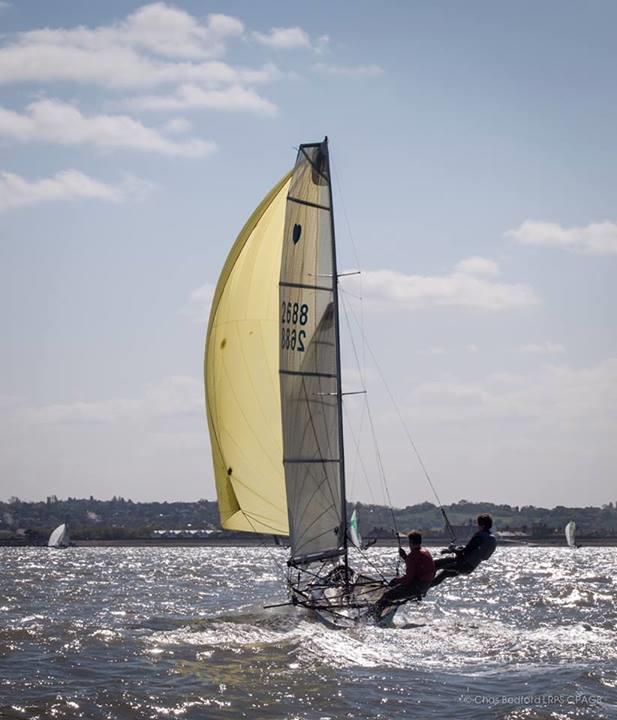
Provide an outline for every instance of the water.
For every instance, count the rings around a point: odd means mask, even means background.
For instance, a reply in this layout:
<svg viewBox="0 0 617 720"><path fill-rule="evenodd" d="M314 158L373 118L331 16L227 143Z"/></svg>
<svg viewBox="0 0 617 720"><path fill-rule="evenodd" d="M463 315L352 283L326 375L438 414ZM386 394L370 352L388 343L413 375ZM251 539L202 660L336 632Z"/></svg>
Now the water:
<svg viewBox="0 0 617 720"><path fill-rule="evenodd" d="M617 548L500 548L489 562L472 576L445 583L424 602L399 610L393 628L378 628L369 624L345 631L329 629L294 608L263 610L264 603L285 601L280 569L286 554L277 548L72 548L61 552L35 548L0 548L0 718L187 718L367 719L426 718L617 718ZM395 549L375 549L370 556L389 568Z"/></svg>

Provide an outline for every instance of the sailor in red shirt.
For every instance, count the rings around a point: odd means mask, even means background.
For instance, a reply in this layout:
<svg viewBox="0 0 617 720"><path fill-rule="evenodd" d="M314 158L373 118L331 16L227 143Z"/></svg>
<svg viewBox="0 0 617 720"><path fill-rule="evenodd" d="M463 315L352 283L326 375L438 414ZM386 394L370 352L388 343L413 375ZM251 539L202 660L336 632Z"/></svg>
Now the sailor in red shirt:
<svg viewBox="0 0 617 720"><path fill-rule="evenodd" d="M399 553L406 563L406 572L404 576L394 578L390 583L391 589L387 590L378 602L375 608L376 615L380 615L383 608L394 601L423 596L428 590L435 575L435 565L430 552L422 547L422 537L420 531L414 530L409 533L410 552L406 553L403 549L399 547Z"/></svg>

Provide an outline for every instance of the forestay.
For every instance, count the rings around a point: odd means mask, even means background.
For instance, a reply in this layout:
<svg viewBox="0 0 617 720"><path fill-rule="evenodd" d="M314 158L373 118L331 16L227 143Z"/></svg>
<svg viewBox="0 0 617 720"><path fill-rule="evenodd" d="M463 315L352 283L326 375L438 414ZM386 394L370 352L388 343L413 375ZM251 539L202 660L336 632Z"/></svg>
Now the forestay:
<svg viewBox="0 0 617 720"><path fill-rule="evenodd" d="M288 194L280 276L279 328L281 405L283 425L283 456L288 505L292 563L300 564L345 553L345 535L344 494L342 484L342 444L340 418L340 369L336 304L336 270L333 240L332 206L327 145L326 141L319 144L300 146Z"/></svg>

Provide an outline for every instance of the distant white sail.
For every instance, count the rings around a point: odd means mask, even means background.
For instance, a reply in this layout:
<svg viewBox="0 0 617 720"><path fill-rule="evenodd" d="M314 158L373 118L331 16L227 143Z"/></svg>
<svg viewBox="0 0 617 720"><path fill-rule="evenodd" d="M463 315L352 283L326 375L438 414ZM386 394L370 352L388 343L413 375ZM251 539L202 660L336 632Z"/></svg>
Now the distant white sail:
<svg viewBox="0 0 617 720"><path fill-rule="evenodd" d="M360 549L362 546L362 540L359 528L359 524L357 514L357 510L355 507L351 516L348 529L350 538L354 546Z"/></svg>
<svg viewBox="0 0 617 720"><path fill-rule="evenodd" d="M48 545L50 547L60 548L69 546L70 540L67 525L65 524L60 524L51 534L49 538Z"/></svg>
<svg viewBox="0 0 617 720"><path fill-rule="evenodd" d="M565 535L567 543L569 547L574 547L575 543L576 523L572 520L567 523L565 527Z"/></svg>

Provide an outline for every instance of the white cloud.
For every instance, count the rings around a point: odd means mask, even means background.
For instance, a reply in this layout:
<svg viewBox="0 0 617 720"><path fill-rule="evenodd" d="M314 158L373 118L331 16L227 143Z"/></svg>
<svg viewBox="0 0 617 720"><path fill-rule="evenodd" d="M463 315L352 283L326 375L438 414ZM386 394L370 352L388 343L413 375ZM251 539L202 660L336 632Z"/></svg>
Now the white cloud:
<svg viewBox="0 0 617 720"><path fill-rule="evenodd" d="M272 28L268 34L257 32L252 33L255 40L261 44L274 49L311 48L311 43L308 34L301 28L296 26L288 28Z"/></svg>
<svg viewBox="0 0 617 720"><path fill-rule="evenodd" d="M344 66L322 63L316 63L313 67L315 71L325 74L334 76L367 78L372 77L378 77L384 73L384 69L375 64L352 66Z"/></svg>
<svg viewBox="0 0 617 720"><path fill-rule="evenodd" d="M181 312L181 314L189 316L194 322L202 324L208 321L212 302L215 290L215 284L207 283L202 286L192 291L190 295L189 300L186 306Z"/></svg>
<svg viewBox="0 0 617 720"><path fill-rule="evenodd" d="M166 82L173 82L180 75L186 75L188 69L194 69L193 64L163 63L139 55L133 48L115 47L106 47L96 50L58 44L31 44L24 46L10 46L0 50L0 83L64 81L99 85L115 88L127 88L157 85Z"/></svg>
<svg viewBox="0 0 617 720"><path fill-rule="evenodd" d="M187 132L192 129L192 125L190 121L185 118L179 117L170 119L165 125L164 128L166 132L172 133L176 133L181 134Z"/></svg>
<svg viewBox="0 0 617 720"><path fill-rule="evenodd" d="M606 255L617 254L617 223L607 221L590 224L584 227L563 228L557 223L528 220L521 224L518 229L506 231L505 236L525 245L534 245L560 248L581 254L596 255Z"/></svg>
<svg viewBox="0 0 617 720"><path fill-rule="evenodd" d="M206 90L194 85L184 85L179 87L174 95L158 95L137 97L125 102L125 106L137 111L152 110L178 111L193 108L204 108L228 111L244 111L271 116L277 114L277 108L274 104L258 95L254 90L236 86L220 90Z"/></svg>
<svg viewBox="0 0 617 720"><path fill-rule="evenodd" d="M449 381L450 382L430 382L424 383L415 388L413 397L417 407L430 407L434 410L445 406L453 408L458 412L458 408L462 406L476 406L484 404L488 397L488 393L482 387Z"/></svg>
<svg viewBox="0 0 617 720"><path fill-rule="evenodd" d="M21 142L49 142L70 145L88 144L107 149L127 148L141 151L158 153L171 156L202 157L212 152L216 148L213 143L195 139L182 142L174 142L156 131L125 115L101 115L86 117L75 106L56 100L45 100L36 101L28 106L26 114L21 114L0 107L0 137Z"/></svg>
<svg viewBox="0 0 617 720"><path fill-rule="evenodd" d="M63 81L99 85L113 89L145 88L191 82L216 87L232 83L262 84L277 79L281 74L274 65L268 64L261 68L250 68L236 67L218 60L199 62L168 62L140 54L132 48L118 47L107 47L96 51L79 47L58 45L43 46L36 45L23 47L11 47L0 49L0 83L19 82L42 82Z"/></svg>
<svg viewBox="0 0 617 720"><path fill-rule="evenodd" d="M118 203L141 194L146 189L147 184L132 178L125 179L122 183L115 185L107 184L92 178L76 170L64 170L49 178L29 181L18 175L6 172L0 172L0 212L21 207L32 206L47 202L81 199L94 199Z"/></svg>
<svg viewBox="0 0 617 720"><path fill-rule="evenodd" d="M530 375L511 375L495 374L478 383L468 383L453 381L440 381L423 383L414 389L411 406L415 415L435 421L466 422L501 419L506 420L525 419L527 423L537 422L551 429L577 426L591 428L587 423L607 428L616 426L617 418L613 412L617 401L617 358L611 358L588 368L574 368L566 366L548 366ZM529 441L533 443L533 431L528 434Z"/></svg>
<svg viewBox="0 0 617 720"><path fill-rule="evenodd" d="M498 264L494 261L486 258L474 256L460 261L455 267L456 272L478 275L498 275L499 271Z"/></svg>
<svg viewBox="0 0 617 720"><path fill-rule="evenodd" d="M547 341L541 344L528 344L520 347L519 351L523 353L541 355L565 353L565 348L563 345Z"/></svg>
<svg viewBox="0 0 617 720"><path fill-rule="evenodd" d="M251 86L264 84L280 78L281 72L271 62L259 68L235 67L218 59L225 51L225 41L244 34L244 26L238 19L223 15L210 15L205 24L184 11L164 3L154 3L141 8L119 23L92 29L82 26L70 29L42 29L19 34L14 42L0 49L0 83L62 81L104 86L115 90L181 85L194 85L213 90L232 88L232 102L212 101L211 107L254 110L258 103L255 97L245 96L245 103L238 102L241 90L248 93ZM272 106L263 100L259 109L269 111Z"/></svg>
<svg viewBox="0 0 617 720"><path fill-rule="evenodd" d="M12 5L11 3L6 0L0 0L0 11L10 8Z"/></svg>
<svg viewBox="0 0 617 720"><path fill-rule="evenodd" d="M614 439L617 435L617 356L586 367L545 365L519 374L495 373L470 382L468 368L444 368L442 363L431 365L424 383L416 384L407 369L396 385L396 396L407 426L444 501L459 499L462 485L471 496L494 502L549 504L597 504L608 501L617 460L617 450ZM377 392L369 391L382 456L387 464L388 485L395 504L406 505L412 487L416 502L427 497L428 493L421 469L413 456L406 433L380 385ZM369 442L359 448L365 463L370 466L372 453Z"/></svg>
<svg viewBox="0 0 617 720"><path fill-rule="evenodd" d="M439 276L406 275L400 272L391 270L383 270L363 272L361 276L351 276L344 279L345 289L349 288L357 294L361 293L367 302L376 307L389 307L396 306L405 310L415 310L430 306L455 307L494 311L501 311L527 307L539 304L539 299L528 285L500 283L476 275L479 257L472 263L473 273L461 269L461 262L451 274ZM497 265L493 263L492 273L498 273ZM487 265L493 261L486 261Z"/></svg>
<svg viewBox="0 0 617 720"><path fill-rule="evenodd" d="M21 33L18 37L17 47L72 47L94 52L112 48L130 48L168 57L197 58L217 57L225 53L225 43L228 38L241 36L244 31L243 23L236 18L218 14L208 16L207 23L202 23L185 11L162 2L142 6L120 23L91 29L81 26L71 29L43 29Z"/></svg>
<svg viewBox="0 0 617 720"><path fill-rule="evenodd" d="M260 67L235 67L219 59L223 55L228 39L244 35L244 25L236 18L220 14L208 15L207 23L172 5L159 2L143 6L120 22L94 28L83 27L35 30L18 34L11 43L0 49L0 84L23 82L69 82L101 86L115 90L146 90L165 87L164 93L116 101L111 105L138 110L181 110L187 108L204 108L220 111L247 112L273 116L278 111L274 104L257 93L253 87L277 80L283 74L274 64L268 63ZM280 43L299 42L295 28L275 32L271 39Z"/></svg>
<svg viewBox="0 0 617 720"><path fill-rule="evenodd" d="M325 34L318 37L314 47L316 53L321 54L325 52L329 44L330 40L329 36Z"/></svg>
<svg viewBox="0 0 617 720"><path fill-rule="evenodd" d="M32 406L26 405L19 409L18 415L21 422L27 424L73 424L112 423L125 421L152 422L161 419L203 413L203 383L195 378L184 376L172 376L146 386L142 394L133 397Z"/></svg>

